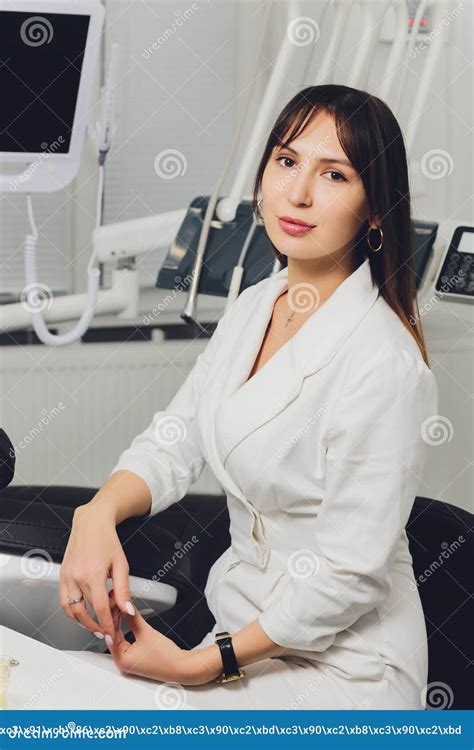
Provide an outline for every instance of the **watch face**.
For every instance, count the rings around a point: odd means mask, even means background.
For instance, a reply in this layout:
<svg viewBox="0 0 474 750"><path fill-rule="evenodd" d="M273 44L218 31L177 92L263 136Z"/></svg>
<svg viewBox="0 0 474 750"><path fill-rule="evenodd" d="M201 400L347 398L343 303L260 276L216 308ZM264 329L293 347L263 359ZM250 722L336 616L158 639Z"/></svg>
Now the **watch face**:
<svg viewBox="0 0 474 750"><path fill-rule="evenodd" d="M239 679L245 676L245 671L241 669L240 668L239 673L237 673L233 674L226 677L223 673L217 680L220 683L225 683Z"/></svg>
<svg viewBox="0 0 474 750"><path fill-rule="evenodd" d="M220 641L223 641L227 639L230 639L230 634L226 633L221 633L223 634L216 634L215 641L216 643Z"/></svg>

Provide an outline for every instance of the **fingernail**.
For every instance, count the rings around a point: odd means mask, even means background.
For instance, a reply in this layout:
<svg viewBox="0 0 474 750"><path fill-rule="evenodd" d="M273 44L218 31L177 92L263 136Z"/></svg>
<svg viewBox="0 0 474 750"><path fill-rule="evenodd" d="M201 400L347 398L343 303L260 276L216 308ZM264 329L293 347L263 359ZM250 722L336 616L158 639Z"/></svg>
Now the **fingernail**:
<svg viewBox="0 0 474 750"><path fill-rule="evenodd" d="M95 631L94 634L97 638L102 639L104 638L104 636L101 632Z"/></svg>
<svg viewBox="0 0 474 750"><path fill-rule="evenodd" d="M112 637L108 634L106 634L105 637L105 641L107 645L109 648L113 646L113 641Z"/></svg>
<svg viewBox="0 0 474 750"><path fill-rule="evenodd" d="M126 601L125 606L127 610L127 612L131 615L135 615L135 610L131 602L130 601Z"/></svg>
<svg viewBox="0 0 474 750"><path fill-rule="evenodd" d="M87 630L87 629L82 623L78 622L77 624L82 628Z"/></svg>

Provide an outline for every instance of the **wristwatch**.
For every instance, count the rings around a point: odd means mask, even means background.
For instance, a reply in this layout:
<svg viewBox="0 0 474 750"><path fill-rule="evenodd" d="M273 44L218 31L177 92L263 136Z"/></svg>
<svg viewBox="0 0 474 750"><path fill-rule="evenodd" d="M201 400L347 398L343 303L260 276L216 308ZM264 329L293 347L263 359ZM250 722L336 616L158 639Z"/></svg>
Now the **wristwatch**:
<svg viewBox="0 0 474 750"><path fill-rule="evenodd" d="M217 682L221 684L242 678L246 674L244 670L239 668L232 644L232 640L229 631L223 631L215 634L215 642L219 647L223 665L223 673L217 678Z"/></svg>

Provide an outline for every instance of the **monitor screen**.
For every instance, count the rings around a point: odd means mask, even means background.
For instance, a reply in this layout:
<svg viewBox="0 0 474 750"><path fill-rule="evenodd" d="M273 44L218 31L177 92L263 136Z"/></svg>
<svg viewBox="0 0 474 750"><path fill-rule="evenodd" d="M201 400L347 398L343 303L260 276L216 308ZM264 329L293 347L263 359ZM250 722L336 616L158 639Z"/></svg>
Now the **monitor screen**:
<svg viewBox="0 0 474 750"><path fill-rule="evenodd" d="M466 230L462 233L457 250L462 253L474 254L473 231Z"/></svg>
<svg viewBox="0 0 474 750"><path fill-rule="evenodd" d="M30 12L2 11L0 13L0 152L15 153L39 153L47 151L66 155L69 151L82 67L90 19L90 15L50 13L36 15Z"/></svg>

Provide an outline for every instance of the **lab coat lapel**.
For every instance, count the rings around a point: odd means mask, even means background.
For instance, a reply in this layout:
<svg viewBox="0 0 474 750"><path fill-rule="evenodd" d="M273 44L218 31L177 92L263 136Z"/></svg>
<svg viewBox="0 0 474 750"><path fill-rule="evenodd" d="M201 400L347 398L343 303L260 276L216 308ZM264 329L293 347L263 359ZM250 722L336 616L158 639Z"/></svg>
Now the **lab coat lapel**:
<svg viewBox="0 0 474 750"><path fill-rule="evenodd" d="M276 299L288 285L287 267L268 280L268 285L263 295L257 295L244 322L240 321L238 335L228 374L215 401L215 415L218 409L229 409L229 430L225 429L225 419L221 420L219 436L219 466L228 478L224 468L225 460L234 447L254 431L277 415L300 394L305 377L315 373L330 361L376 301L379 289L372 281L369 259L366 259L335 291L327 301L313 313L289 341L285 343L249 381L245 382L258 354ZM215 441L215 416L213 422L213 440Z"/></svg>
<svg viewBox="0 0 474 750"><path fill-rule="evenodd" d="M252 507L240 488L232 479L225 469L222 457L225 446L220 442L217 446L216 431L216 416L219 409L235 394L246 379L255 361L273 310L274 301L287 286L287 270L283 269L269 279L262 294L256 295L242 313L232 321L232 335L224 340L221 352L223 368L219 370L209 385L209 392L213 397L205 401L208 411L208 442L212 459L210 463L214 474L225 490L243 501L253 511Z"/></svg>
<svg viewBox="0 0 474 750"><path fill-rule="evenodd" d="M239 322L232 341L231 366L226 376L221 395L221 401L224 401L238 393L253 381L245 382L254 364L264 338L267 327L272 315L275 302L279 295L286 289L288 284L287 275L287 269L285 268L267 280L267 285L262 295L256 295L252 302L248 307L244 320Z"/></svg>

